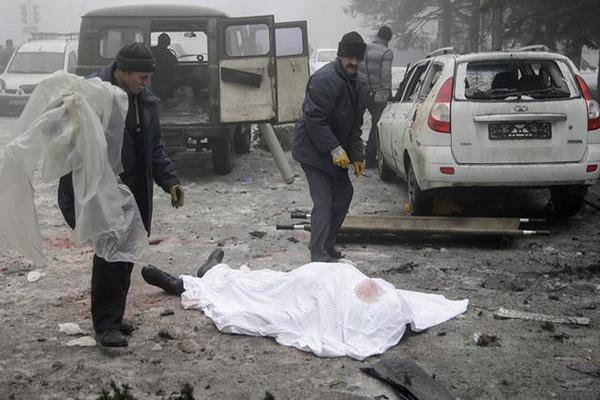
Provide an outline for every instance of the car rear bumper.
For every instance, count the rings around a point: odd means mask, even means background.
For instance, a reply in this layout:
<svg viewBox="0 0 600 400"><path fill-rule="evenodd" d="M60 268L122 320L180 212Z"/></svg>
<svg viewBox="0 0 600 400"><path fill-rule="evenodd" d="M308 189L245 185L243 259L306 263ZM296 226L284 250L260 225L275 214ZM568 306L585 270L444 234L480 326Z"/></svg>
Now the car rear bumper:
<svg viewBox="0 0 600 400"><path fill-rule="evenodd" d="M29 95L4 94L0 94L0 115L17 115L21 113L30 97Z"/></svg>
<svg viewBox="0 0 600 400"><path fill-rule="evenodd" d="M419 157L413 157L413 165L421 189L426 190L438 188L461 187L544 187L564 185L593 185L600 175L600 144L588 144L587 149L581 161L570 163L509 164L457 164L449 146L424 146L419 148ZM441 173L441 167L450 167L454 169L454 174ZM587 173L586 169L589 164L597 164L596 171Z"/></svg>

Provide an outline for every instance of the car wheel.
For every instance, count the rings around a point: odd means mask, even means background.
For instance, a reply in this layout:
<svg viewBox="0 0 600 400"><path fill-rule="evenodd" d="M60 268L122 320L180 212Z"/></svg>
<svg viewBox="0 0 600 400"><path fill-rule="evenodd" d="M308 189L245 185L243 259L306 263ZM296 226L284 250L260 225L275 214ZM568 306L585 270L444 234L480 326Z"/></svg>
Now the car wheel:
<svg viewBox="0 0 600 400"><path fill-rule="evenodd" d="M409 163L407 174L407 183L408 197L411 213L413 215L430 215L433 207L433 201L432 196L422 191L419 186L411 163Z"/></svg>
<svg viewBox="0 0 600 400"><path fill-rule="evenodd" d="M551 188L551 206L552 214L556 217L571 217L575 215L583 208L585 195L587 194L587 187L563 187L559 188Z"/></svg>
<svg viewBox="0 0 600 400"><path fill-rule="evenodd" d="M388 167L384 159L383 155L379 146L377 146L377 170L378 174L382 181L386 182L390 182L396 179L396 175L393 170Z"/></svg>
<svg viewBox="0 0 600 400"><path fill-rule="evenodd" d="M241 125L236 128L236 132L234 138L234 148L236 154L246 154L250 152L251 146L251 125Z"/></svg>
<svg viewBox="0 0 600 400"><path fill-rule="evenodd" d="M211 139L210 143L212 151L212 160L214 172L219 175L225 175L232 171L233 165L234 151L233 140L228 134L226 137L222 137Z"/></svg>

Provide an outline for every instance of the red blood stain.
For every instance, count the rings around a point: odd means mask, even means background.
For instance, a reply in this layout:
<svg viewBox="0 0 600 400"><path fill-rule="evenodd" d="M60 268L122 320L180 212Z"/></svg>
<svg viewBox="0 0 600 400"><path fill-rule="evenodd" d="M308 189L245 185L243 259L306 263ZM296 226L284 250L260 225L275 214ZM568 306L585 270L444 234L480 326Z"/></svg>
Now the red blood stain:
<svg viewBox="0 0 600 400"><path fill-rule="evenodd" d="M69 239L71 238L64 238L59 237L55 238L51 238L48 242L50 247L54 248L63 249L69 249L74 247L74 243Z"/></svg>

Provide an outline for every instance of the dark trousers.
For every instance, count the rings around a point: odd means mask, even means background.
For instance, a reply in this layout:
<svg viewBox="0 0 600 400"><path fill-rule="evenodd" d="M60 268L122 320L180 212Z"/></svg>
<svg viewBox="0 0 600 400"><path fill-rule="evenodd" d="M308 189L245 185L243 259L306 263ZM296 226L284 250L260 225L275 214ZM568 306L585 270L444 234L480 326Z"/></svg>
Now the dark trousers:
<svg viewBox="0 0 600 400"><path fill-rule="evenodd" d="M307 180L313 205L311 216L311 236L309 248L311 255L311 261L324 261L331 258L335 243L336 236L347 214L353 195L353 187L348 174L334 177L323 171L302 163Z"/></svg>
<svg viewBox="0 0 600 400"><path fill-rule="evenodd" d="M366 148L365 153L365 159L368 166L370 167L374 166L376 160L378 144L378 129L377 125L386 106L386 102L375 102L372 96L367 105L367 108L371 116L371 126Z"/></svg>
<svg viewBox="0 0 600 400"><path fill-rule="evenodd" d="M133 267L133 263L125 262L109 262L102 258L94 255L93 262L91 288L91 310L93 325L96 332L102 332L111 329L116 329L123 319L128 291L130 286L130 280Z"/></svg>

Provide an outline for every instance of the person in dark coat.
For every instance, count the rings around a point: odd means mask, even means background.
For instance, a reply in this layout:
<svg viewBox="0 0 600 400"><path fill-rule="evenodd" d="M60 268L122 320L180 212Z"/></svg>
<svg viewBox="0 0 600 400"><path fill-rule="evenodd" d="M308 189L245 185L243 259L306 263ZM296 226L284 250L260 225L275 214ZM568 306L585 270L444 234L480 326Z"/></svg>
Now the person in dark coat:
<svg viewBox="0 0 600 400"><path fill-rule="evenodd" d="M184 202L184 193L170 160L166 157L164 148L160 141L161 133L157 105L158 100L148 89L156 63L150 50L140 42L125 46L119 51L114 62L94 75L123 89L128 93L129 105L125 126L122 153L122 162L124 170L120 175L122 182L129 187L137 203L146 231L150 234L153 204L153 183L156 182L165 192L170 193L173 207L181 207ZM135 329L133 323L123 319L133 263L127 262L109 262L94 254L92 271L91 294L91 310L93 325L100 344L104 346L117 347L128 345L127 335ZM59 206L68 224L75 228L75 215L72 176L69 174L61 178L58 191Z"/></svg>
<svg viewBox="0 0 600 400"><path fill-rule="evenodd" d="M361 36L356 32L349 32L343 36L339 43L336 60L324 66L311 76L307 85L301 116L295 126L292 154L294 159L300 163L306 175L313 204L311 215L311 236L310 245L311 261L335 262L343 256L335 247L335 239L348 211L353 194L353 187L348 174L349 165L352 164L356 177L362 175L365 167L361 127L368 97L366 85L359 77L357 73L359 65L364 56L366 45Z"/></svg>
<svg viewBox="0 0 600 400"><path fill-rule="evenodd" d="M366 163L367 168L374 168L376 164L378 141L378 123L387 104L387 100L391 98L392 86L392 73L393 53L388 44L392 37L392 32L390 28L384 25L378 31L376 39L372 43L368 45L365 54L365 58L359 69L361 73L365 73L369 89L369 101L367 107L371 116L371 127L365 153Z"/></svg>

